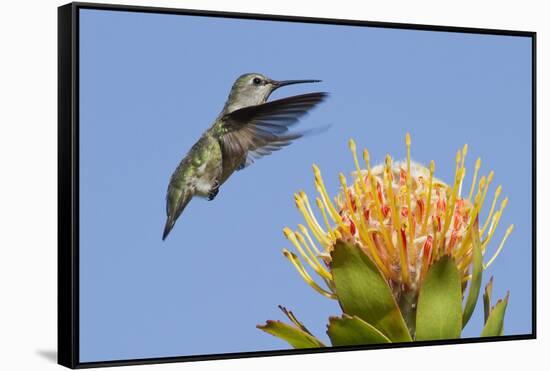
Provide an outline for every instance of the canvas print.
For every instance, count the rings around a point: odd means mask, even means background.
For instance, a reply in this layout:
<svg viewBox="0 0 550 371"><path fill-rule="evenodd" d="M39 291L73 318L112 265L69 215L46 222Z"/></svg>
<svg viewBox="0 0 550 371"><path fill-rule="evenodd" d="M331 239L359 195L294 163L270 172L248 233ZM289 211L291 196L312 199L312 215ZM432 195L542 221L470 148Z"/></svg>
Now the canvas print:
<svg viewBox="0 0 550 371"><path fill-rule="evenodd" d="M79 191L78 362L85 363L281 351L295 349L341 349L528 335L533 334L533 173L532 38L514 35L241 18L85 7L78 10L79 106Z"/></svg>

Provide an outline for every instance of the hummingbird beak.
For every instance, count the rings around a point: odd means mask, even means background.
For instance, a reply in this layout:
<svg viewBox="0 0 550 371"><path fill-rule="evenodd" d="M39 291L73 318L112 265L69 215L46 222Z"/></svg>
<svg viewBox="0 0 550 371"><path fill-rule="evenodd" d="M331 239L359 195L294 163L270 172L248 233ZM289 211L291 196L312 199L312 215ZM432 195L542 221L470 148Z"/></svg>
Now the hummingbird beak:
<svg viewBox="0 0 550 371"><path fill-rule="evenodd" d="M284 86L295 84L308 83L313 83L320 82L323 80L319 80L309 79L307 80L286 80L280 81L270 80L270 82L273 86L273 90L277 89Z"/></svg>

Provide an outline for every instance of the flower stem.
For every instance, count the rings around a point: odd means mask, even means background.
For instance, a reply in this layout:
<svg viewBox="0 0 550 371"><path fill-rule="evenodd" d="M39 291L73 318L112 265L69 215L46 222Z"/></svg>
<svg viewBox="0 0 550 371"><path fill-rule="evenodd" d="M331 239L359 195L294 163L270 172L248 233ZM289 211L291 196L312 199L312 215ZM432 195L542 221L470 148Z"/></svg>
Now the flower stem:
<svg viewBox="0 0 550 371"><path fill-rule="evenodd" d="M418 291L411 289L407 287L400 295L398 301L398 305L413 340L415 336L416 326L416 315L418 295Z"/></svg>

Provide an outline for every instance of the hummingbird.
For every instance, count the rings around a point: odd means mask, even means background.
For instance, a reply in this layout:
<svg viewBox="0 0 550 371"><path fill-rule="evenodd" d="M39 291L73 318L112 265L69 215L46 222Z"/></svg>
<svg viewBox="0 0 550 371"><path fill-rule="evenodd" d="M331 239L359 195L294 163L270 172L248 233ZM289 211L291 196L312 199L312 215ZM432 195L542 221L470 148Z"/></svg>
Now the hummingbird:
<svg viewBox="0 0 550 371"><path fill-rule="evenodd" d="M184 209L195 195L212 200L216 197L222 184L236 171L244 169L258 159L280 149L306 134L306 132L290 132L289 128L311 109L323 101L329 94L325 92L316 92L288 97L267 102L270 95L278 88L295 84L320 82L322 80L291 80L277 81L259 73L249 73L239 76L233 85L223 109L210 127L191 148L172 174L168 186L166 198L166 211L167 217L162 238L164 241Z"/></svg>

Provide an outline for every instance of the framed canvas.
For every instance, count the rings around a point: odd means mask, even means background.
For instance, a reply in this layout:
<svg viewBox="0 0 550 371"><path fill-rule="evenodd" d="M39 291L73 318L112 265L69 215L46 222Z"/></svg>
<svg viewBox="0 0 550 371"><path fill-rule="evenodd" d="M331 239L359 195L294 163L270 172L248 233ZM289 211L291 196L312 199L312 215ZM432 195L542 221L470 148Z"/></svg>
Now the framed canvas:
<svg viewBox="0 0 550 371"><path fill-rule="evenodd" d="M61 365L73 368L511 340L536 338L536 211L535 167L536 97L536 32L452 27L129 6L73 3L58 8L59 64L59 135L58 358Z"/></svg>

